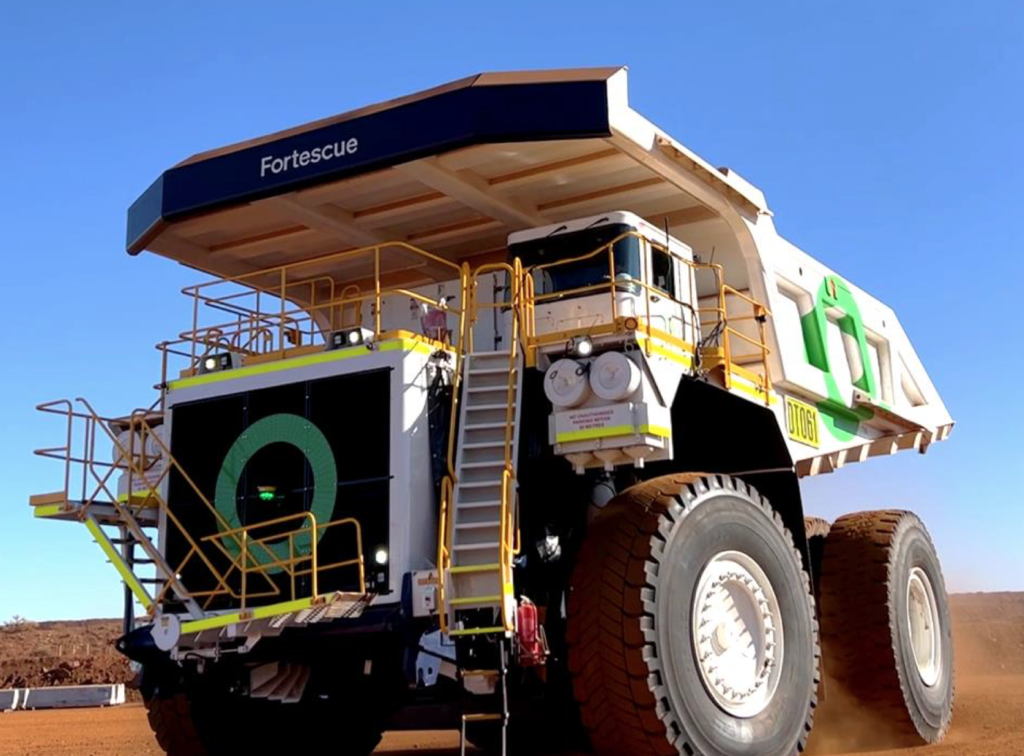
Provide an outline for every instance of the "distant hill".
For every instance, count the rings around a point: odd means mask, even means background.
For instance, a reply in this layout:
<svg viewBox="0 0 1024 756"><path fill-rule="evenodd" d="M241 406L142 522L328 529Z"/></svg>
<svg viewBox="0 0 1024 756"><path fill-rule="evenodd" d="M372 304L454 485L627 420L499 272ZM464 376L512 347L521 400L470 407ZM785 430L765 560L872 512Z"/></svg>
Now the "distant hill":
<svg viewBox="0 0 1024 756"><path fill-rule="evenodd" d="M13 620L0 625L0 688L128 682L132 676L127 659L113 648L113 643L121 635L121 620L99 619L80 621L32 622L25 620Z"/></svg>

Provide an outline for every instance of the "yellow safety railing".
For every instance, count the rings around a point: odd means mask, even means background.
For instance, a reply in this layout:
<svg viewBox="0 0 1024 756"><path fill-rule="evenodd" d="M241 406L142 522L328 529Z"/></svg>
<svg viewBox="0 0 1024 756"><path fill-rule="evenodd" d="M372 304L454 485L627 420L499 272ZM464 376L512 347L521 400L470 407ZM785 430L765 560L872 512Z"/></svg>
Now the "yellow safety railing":
<svg viewBox="0 0 1024 756"><path fill-rule="evenodd" d="M247 592L248 574L266 574L276 568L286 572L290 579L290 598L297 599L296 579L309 575L311 579L311 596L319 596L319 575L324 572L347 567L356 567L358 571L359 593L366 594L365 569L361 524L354 518L344 518L318 525L313 512L302 512L204 536L201 540L215 545L232 563L225 577L237 570L241 577L241 608L245 610L247 599L279 594L279 592L265 592L261 595ZM324 565L319 564L318 543L322 531L347 524L355 529L357 557ZM253 532L295 520L309 521L309 526L287 531L288 559L277 558L269 543L280 540L282 535L277 533L258 539L251 536ZM303 536L309 537L310 545L308 553L296 548L296 539ZM238 554L233 556L227 542L241 543ZM191 555L190 553L183 562L182 568ZM297 569L308 562L309 567ZM255 556L258 552L266 556Z"/></svg>
<svg viewBox="0 0 1024 756"><path fill-rule="evenodd" d="M65 463L63 502L82 521L97 503L112 507L119 524L125 526L139 544L148 539L139 518L146 509L164 515L167 526L180 533L189 549L176 569L165 563L157 568L160 587L149 610L151 615L172 591L180 600L204 600L204 609L218 596L228 596L245 606L249 599L282 594L271 574L275 568L283 569L292 576L292 598L296 598L294 578L312 574L313 598L317 598L317 576L324 571L358 565L360 593L365 594L365 565L360 524L351 518L318 525L314 517L310 526L256 540L249 536L253 531L293 519L313 517L308 512L233 529L176 459L153 424L162 417L151 408L134 412L126 418L109 418L100 416L85 399L61 400L38 405L37 410L67 418L66 445L36 450L37 455L61 460ZM169 505L161 492L171 471L175 471L213 517L219 532L197 539L189 532L176 512ZM315 551L316 533L340 525L355 526L357 555L351 559L320 566ZM268 540L287 538L292 546L304 534L311 535L312 554L292 553L290 559L250 566L252 548L265 549ZM200 591L189 591L179 577L186 565L196 557L211 575L215 587ZM105 439L112 445L115 460L108 462L97 458L97 440ZM248 575L260 575L270 587L259 594L249 590ZM111 488L113 475L118 472L127 476L124 497ZM225 572L218 569L211 557L228 556L229 566ZM241 578L241 590L235 590L229 579L236 570ZM250 554L240 560L230 553L229 541L238 552ZM155 443L158 453L151 459L146 451L149 443ZM155 459L163 462L158 472L149 472ZM80 483L72 480L75 467L81 471ZM309 566L299 571L296 566L309 561ZM120 439L122 433L127 434L127 446Z"/></svg>
<svg viewBox="0 0 1024 756"><path fill-rule="evenodd" d="M496 318L499 311L507 308L510 313L509 371L506 392L506 409L500 519L501 526L500 549L500 570L504 591L512 590L512 561L520 548L514 492L516 474L513 462L513 433L517 385L519 378L520 341L523 335L522 322L523 318L522 283L524 279L521 263L518 258L512 263L492 263L481 265L472 272L468 290L469 300L466 307L468 315L464 323L465 332L461 340L470 356L474 349L474 328L482 308L494 309ZM450 566L453 534L450 512L457 476L454 469L455 448L452 444L457 426L457 416L453 409L449 438L449 473L442 482L438 556L438 601L442 632L448 632L445 606L445 573ZM508 301L481 303L477 295L480 275L502 271L507 275L509 296ZM514 626L514 619L507 611L507 603L503 600L501 605L503 627L510 631Z"/></svg>
<svg viewBox="0 0 1024 756"><path fill-rule="evenodd" d="M711 367L723 366L725 387L730 387L733 371L748 374L763 390L767 401L770 388L769 352L764 325L770 313L764 305L725 283L723 269L719 264L698 262L672 255L668 247L653 241L635 231L627 231L587 253L529 267L524 270L522 306L528 364L535 365L537 349L546 345L561 343L578 336L600 336L634 331L645 336L645 348L650 351L651 337L658 338L683 351L698 354L709 362ZM536 326L536 306L559 299L608 293L608 318L604 323L538 334ZM607 255L608 273L606 281L568 289L536 294L535 274L594 258ZM682 300L651 284L647 261L651 249L665 253L689 268L689 301ZM636 238L640 244L640 278L617 279L615 246L627 238ZM681 339L652 325L651 303L654 298L667 301L678 308L684 326ZM760 354L764 376L744 370L733 362L732 336L753 345ZM697 273L712 273L717 294L717 306L700 308L696 279ZM627 314L621 311L619 294L643 291L644 309ZM728 301L731 296L752 307L752 314L738 316L729 312ZM733 325L745 321L757 322L758 339L743 333ZM709 335L701 337L702 318L710 314L713 320ZM710 343L721 340L721 347Z"/></svg>
<svg viewBox="0 0 1024 756"><path fill-rule="evenodd" d="M389 298L402 297L458 316L458 327L452 332L462 339L469 268L406 243L395 241L332 254L185 287L182 292L192 300L192 327L173 339L157 345L164 354L165 372L161 386L166 384L168 355L185 361L184 375L196 373L204 357L221 350L240 354L244 360L259 358L282 359L295 353L326 347L331 333L342 328L364 327L364 306L369 305L372 321L368 327L376 341L388 335L382 325L383 302ZM390 285L385 281L430 266L460 282L460 302L458 307L441 298L431 298L399 284ZM228 314L232 319L206 323L209 311ZM458 353L465 351L459 342L450 345Z"/></svg>
<svg viewBox="0 0 1024 756"><path fill-rule="evenodd" d="M731 388L733 373L742 375L756 384L763 394L766 405L770 405L771 378L769 364L770 348L767 343L766 324L771 314L765 305L731 286L720 284L717 308L699 308L698 313L713 313L717 319L714 328L720 336L721 346L708 345L702 348L703 358L712 367L722 367L725 388ZM763 374L752 372L735 363L732 342L733 337L740 339L753 347L759 353ZM750 315L729 314L728 301L732 296L750 308ZM733 325L744 322L754 322L758 334L756 338L742 332Z"/></svg>

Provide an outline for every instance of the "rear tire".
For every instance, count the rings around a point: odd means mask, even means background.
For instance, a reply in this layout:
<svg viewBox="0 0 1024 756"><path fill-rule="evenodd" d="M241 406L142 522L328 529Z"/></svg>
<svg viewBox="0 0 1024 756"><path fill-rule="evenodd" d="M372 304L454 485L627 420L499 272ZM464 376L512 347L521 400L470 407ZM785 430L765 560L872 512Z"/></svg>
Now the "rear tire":
<svg viewBox="0 0 1024 756"><path fill-rule="evenodd" d="M821 582L822 636L826 672L842 687L885 723L901 741L935 743L943 737L951 722L954 693L953 649L949 606L939 561L928 533L919 518L911 512L893 510L847 514L835 522L826 541Z"/></svg>
<svg viewBox="0 0 1024 756"><path fill-rule="evenodd" d="M819 652L813 603L807 574L779 515L753 489L730 477L688 474L659 477L626 490L605 508L587 533L573 577L568 620L569 663L583 721L597 753L635 756L693 754L788 756L802 749L810 730L817 693ZM743 625L730 624L724 601L744 618ZM710 632L701 636L695 630L706 626Z"/></svg>

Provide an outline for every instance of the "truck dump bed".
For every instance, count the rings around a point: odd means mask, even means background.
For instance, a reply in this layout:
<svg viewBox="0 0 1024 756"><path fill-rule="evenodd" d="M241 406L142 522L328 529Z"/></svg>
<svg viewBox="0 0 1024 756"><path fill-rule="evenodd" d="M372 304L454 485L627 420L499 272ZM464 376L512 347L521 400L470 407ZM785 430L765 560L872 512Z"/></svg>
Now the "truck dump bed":
<svg viewBox="0 0 1024 756"><path fill-rule="evenodd" d="M195 156L163 173L130 208L127 249L134 254L148 250L220 277L252 276L253 272L361 247L401 241L454 263L473 266L506 260L509 233L614 210L629 210L724 267L725 283L738 294L767 304L768 377L757 352L738 341L732 357L741 384L765 380L787 396L778 397L799 474L826 472L867 457L911 448L920 450L948 436L953 423L893 311L778 235L764 194L733 171L714 168L629 107L624 67L482 75ZM377 274L386 284L411 288L452 279L450 265L393 248L374 271L372 255L324 271L308 265L306 275L346 285L372 282ZM702 305L718 294L701 290Z"/></svg>

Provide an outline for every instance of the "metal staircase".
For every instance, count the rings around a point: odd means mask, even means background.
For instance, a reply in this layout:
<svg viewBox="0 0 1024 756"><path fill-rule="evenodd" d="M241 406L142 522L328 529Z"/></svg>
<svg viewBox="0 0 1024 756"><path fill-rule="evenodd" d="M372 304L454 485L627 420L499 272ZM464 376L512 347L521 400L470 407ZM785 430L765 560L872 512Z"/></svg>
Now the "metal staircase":
<svg viewBox="0 0 1024 756"><path fill-rule="evenodd" d="M464 365L463 393L456 460L456 473L450 517L450 559L446 607L449 636L504 632L511 629L510 621L515 609L510 556L515 526L515 471L518 434L521 382L519 359L509 352L479 352L467 356Z"/></svg>
<svg viewBox="0 0 1024 756"><path fill-rule="evenodd" d="M473 273L463 342L466 346L457 393L460 399L454 448L449 455L450 475L443 486L439 554L440 585L439 600L443 632L452 637L510 633L514 628L516 606L512 570L512 557L517 548L516 483L516 463L521 402L523 353L520 348L521 288L522 270L517 261L515 266L503 264L481 266ZM475 351L473 333L480 308L491 307L495 317L509 315L508 351ZM478 303L477 296L479 275L488 272L506 273L510 296L508 302Z"/></svg>
<svg viewBox="0 0 1024 756"><path fill-rule="evenodd" d="M157 438L152 421L162 422L162 417L150 411L135 413L130 417L115 421L100 417L84 399L77 399L83 410L77 410L66 400L39 405L39 409L45 412L64 415L68 421L67 446L36 451L39 455L63 460L66 465L64 491L29 497L38 517L82 522L123 579L127 589L148 612L170 593L195 619L204 616L203 610L181 582L176 571L165 559L158 546L147 531L158 528L160 510L163 506L160 489L170 467L162 465L155 474L148 474L146 457L141 448L149 438ZM70 494L72 465L81 466L82 477L80 498L74 498ZM115 458L109 463L98 461L95 452L105 442L114 446ZM73 425L77 419L83 424L80 433L83 451L76 454L72 449ZM130 441L126 447L112 429L115 423L123 423ZM149 578L139 577L134 568L138 565L152 566L155 576ZM126 494L117 494L116 478L123 473L127 476ZM117 536L108 535L106 528L116 528ZM158 445L170 455L162 440L157 440ZM143 558L136 557L136 549L142 549ZM147 590L146 584L156 587L157 591Z"/></svg>
<svg viewBox="0 0 1024 756"><path fill-rule="evenodd" d="M449 450L449 475L443 483L439 541L439 606L442 630L449 636L473 642L472 637L500 636L485 656L496 663L494 669L461 670L466 701L463 706L460 753L465 753L468 728L494 724L500 727L500 753L504 756L509 722L506 676L510 638L514 631L517 606L514 588L512 558L518 550L518 524L516 490L516 469L522 394L523 356L520 341L522 269L518 260L513 264L484 265L473 274L464 342L467 346L455 392L461 401L452 438L457 441ZM474 351L473 332L479 307L492 307L495 315L509 314L508 351ZM476 301L480 273L503 270L508 276L510 301L481 304Z"/></svg>

